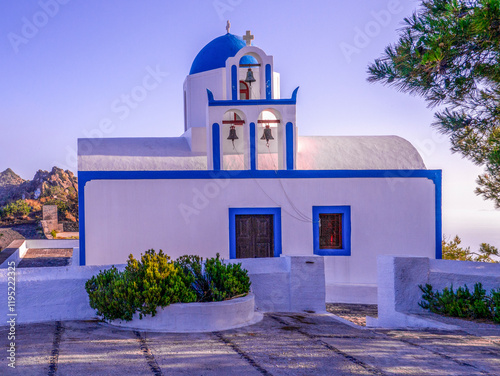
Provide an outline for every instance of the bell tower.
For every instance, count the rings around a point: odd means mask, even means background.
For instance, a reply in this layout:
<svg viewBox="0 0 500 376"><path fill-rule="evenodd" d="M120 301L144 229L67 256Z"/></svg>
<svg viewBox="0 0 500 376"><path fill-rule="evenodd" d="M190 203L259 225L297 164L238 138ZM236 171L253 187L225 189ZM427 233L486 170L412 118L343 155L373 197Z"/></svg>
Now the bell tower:
<svg viewBox="0 0 500 376"><path fill-rule="evenodd" d="M215 39L204 47L194 60L191 71L184 84L185 116L185 136L193 152L207 152L207 169L212 170L275 170L286 169L291 170L295 168L297 132L296 119L296 103L298 87L293 93L291 99L280 99L280 74L274 71L273 57L251 43L256 39L249 30L241 38L230 33L230 23L228 22L226 35Z"/></svg>

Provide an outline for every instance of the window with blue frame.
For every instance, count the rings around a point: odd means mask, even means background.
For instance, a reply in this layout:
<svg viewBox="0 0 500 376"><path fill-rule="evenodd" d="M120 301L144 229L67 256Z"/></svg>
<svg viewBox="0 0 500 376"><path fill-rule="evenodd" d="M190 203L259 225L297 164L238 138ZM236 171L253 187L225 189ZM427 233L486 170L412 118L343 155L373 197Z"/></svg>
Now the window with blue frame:
<svg viewBox="0 0 500 376"><path fill-rule="evenodd" d="M325 256L351 256L351 215L350 206L313 206L313 226L314 248L314 254Z"/></svg>

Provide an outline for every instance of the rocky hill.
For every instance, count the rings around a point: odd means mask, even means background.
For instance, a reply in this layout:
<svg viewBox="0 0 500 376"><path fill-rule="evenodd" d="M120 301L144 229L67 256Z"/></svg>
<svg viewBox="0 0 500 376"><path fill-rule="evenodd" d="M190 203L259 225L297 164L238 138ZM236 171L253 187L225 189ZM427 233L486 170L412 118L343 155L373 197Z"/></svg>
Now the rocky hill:
<svg viewBox="0 0 500 376"><path fill-rule="evenodd" d="M0 207L11 201L16 199L19 189L19 187L23 186L27 181L18 176L16 173L9 168L4 171L0 173Z"/></svg>
<svg viewBox="0 0 500 376"><path fill-rule="evenodd" d="M32 180L24 180L9 168L0 173L0 221L12 221L20 218L25 219L40 219L42 205L57 205L62 216L61 220L65 220L76 221L78 214L78 181L76 176L69 170L65 171L57 167L53 167L51 171L38 170Z"/></svg>

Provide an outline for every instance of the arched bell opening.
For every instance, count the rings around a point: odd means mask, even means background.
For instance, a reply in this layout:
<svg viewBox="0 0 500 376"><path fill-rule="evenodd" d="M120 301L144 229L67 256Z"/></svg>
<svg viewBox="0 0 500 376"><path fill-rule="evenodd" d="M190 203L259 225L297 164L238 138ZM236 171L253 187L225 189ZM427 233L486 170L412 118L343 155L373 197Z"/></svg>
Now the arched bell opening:
<svg viewBox="0 0 500 376"><path fill-rule="evenodd" d="M242 100L246 100L250 99L250 86L244 81L240 81L240 90L239 95L240 93L239 99Z"/></svg>
<svg viewBox="0 0 500 376"><path fill-rule="evenodd" d="M223 170L244 170L245 140L245 131L246 121L244 113L239 110L233 109L226 112L223 117L221 135L221 139L223 155Z"/></svg>
<svg viewBox="0 0 500 376"><path fill-rule="evenodd" d="M280 144L282 122L282 118L280 112L274 109L266 109L260 113L258 120L256 132L256 140L258 159L258 170L278 170L280 165L281 156L280 153L281 149Z"/></svg>
<svg viewBox="0 0 500 376"><path fill-rule="evenodd" d="M239 64L238 75L240 86L240 94L239 99L243 100L246 99L261 99L260 91L261 87L262 78L261 77L261 67L262 63L258 61L261 60L259 56L252 53L250 53L245 55L240 59ZM248 90L247 95L242 89L246 86Z"/></svg>

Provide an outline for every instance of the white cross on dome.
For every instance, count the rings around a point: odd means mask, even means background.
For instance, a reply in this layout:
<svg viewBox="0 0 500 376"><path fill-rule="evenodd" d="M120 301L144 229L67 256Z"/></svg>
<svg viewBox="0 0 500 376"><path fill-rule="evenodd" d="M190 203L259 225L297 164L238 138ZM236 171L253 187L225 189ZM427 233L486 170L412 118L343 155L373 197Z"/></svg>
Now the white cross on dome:
<svg viewBox="0 0 500 376"><path fill-rule="evenodd" d="M250 30L247 30L245 35L243 36L243 40L245 40L248 47L249 46L250 46L253 39L254 39L254 35L252 35Z"/></svg>

